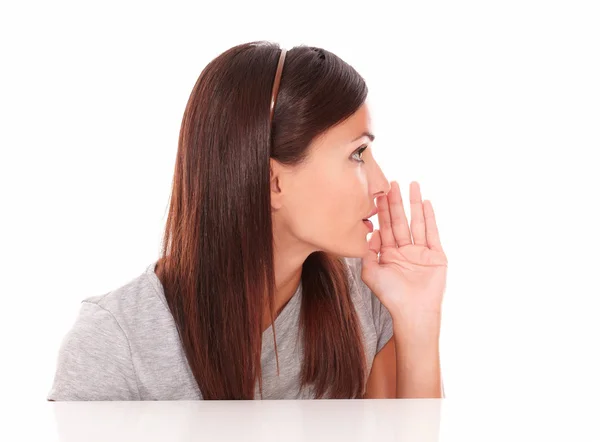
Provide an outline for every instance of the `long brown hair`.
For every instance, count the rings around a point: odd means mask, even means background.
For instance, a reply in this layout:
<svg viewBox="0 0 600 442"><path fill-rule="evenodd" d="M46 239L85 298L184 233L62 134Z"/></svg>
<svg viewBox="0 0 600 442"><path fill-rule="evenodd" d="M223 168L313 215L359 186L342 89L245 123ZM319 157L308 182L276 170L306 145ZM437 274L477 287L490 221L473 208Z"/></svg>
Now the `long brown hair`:
<svg viewBox="0 0 600 442"><path fill-rule="evenodd" d="M184 113L180 133L168 215L162 245L159 276L189 364L204 399L254 399L257 379L262 398L261 353L263 313L268 304L273 311L275 287L272 226L270 196L270 157L286 165L297 165L304 162L310 142L331 127L351 116L364 103L368 91L364 80L351 66L329 51L317 47L299 46L287 51L272 126L269 121L271 91L280 52L279 45L261 41L235 46L212 60L201 73L192 91ZM308 256L302 267L302 299L300 323L304 353L300 386L311 385L317 398L360 398L364 395L366 367L360 324L350 296L348 268L341 257L318 251Z"/></svg>

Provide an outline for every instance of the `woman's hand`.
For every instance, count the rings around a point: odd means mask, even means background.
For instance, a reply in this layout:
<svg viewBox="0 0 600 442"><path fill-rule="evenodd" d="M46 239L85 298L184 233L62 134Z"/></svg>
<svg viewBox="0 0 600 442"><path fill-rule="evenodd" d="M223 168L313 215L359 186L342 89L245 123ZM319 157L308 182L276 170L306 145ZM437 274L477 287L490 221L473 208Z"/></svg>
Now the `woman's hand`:
<svg viewBox="0 0 600 442"><path fill-rule="evenodd" d="M410 228L405 214L399 186L396 181L392 181L389 193L377 199L378 217L380 229L374 231L369 242L369 252L362 260L362 279L390 312L395 322L397 317L404 321L412 317L418 321L422 318L439 318L441 314L441 306L446 284L447 259L442 249L431 201L422 201L419 184L413 181L410 186L410 196L411 218Z"/></svg>

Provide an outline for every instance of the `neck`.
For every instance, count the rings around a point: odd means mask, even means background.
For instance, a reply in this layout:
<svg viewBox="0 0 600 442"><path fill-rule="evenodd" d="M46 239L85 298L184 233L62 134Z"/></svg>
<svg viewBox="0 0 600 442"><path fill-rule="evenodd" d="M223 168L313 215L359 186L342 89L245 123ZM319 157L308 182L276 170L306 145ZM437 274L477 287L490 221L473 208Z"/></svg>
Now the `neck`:
<svg viewBox="0 0 600 442"><path fill-rule="evenodd" d="M278 227L279 223L274 220L274 263L275 283L276 287L275 292L273 319L273 323L295 293L300 283L302 274L302 266L307 257L316 250L314 248L299 240L288 231L281 231ZM263 332L272 325L268 302L268 300L263 313L262 329Z"/></svg>
<svg viewBox="0 0 600 442"><path fill-rule="evenodd" d="M301 266L285 283L283 286L277 286L275 294L273 320L274 321L279 315L293 296L297 289L301 279ZM272 326L271 320L271 316L269 312L269 305L266 305L262 322L262 331L265 331Z"/></svg>

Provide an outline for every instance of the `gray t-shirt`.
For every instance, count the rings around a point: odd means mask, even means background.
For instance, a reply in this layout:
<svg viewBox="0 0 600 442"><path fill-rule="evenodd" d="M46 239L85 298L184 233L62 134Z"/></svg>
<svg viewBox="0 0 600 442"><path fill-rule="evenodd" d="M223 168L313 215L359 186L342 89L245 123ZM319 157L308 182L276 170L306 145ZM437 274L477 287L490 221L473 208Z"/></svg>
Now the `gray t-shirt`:
<svg viewBox="0 0 600 442"><path fill-rule="evenodd" d="M77 318L60 345L55 375L47 400L202 400L201 393L193 376L181 345L174 320L167 305L162 284L154 271L155 261L140 275L123 286L104 295L89 297L83 300ZM314 397L311 386L299 390L299 379L302 362L302 342L297 337L302 291L302 283L275 320L280 371L278 377L274 349L272 326L263 332L261 361L263 378L263 399L309 399ZM375 356L393 335L392 319L388 311L360 278L362 263L361 258L344 258L351 270L351 295L361 324L369 374ZM260 398L258 382L254 398Z"/></svg>

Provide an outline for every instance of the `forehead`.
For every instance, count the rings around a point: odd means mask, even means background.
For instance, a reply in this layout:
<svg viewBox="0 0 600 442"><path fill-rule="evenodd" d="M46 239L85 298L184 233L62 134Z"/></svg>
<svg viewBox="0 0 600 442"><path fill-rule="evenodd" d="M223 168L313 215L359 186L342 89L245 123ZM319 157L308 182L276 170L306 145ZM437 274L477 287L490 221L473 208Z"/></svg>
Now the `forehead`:
<svg viewBox="0 0 600 442"><path fill-rule="evenodd" d="M371 118L368 104L364 103L357 111L344 121L326 131L318 140L315 147L322 146L338 147L342 148L351 144L368 141L367 136L362 136L364 131L372 133Z"/></svg>

